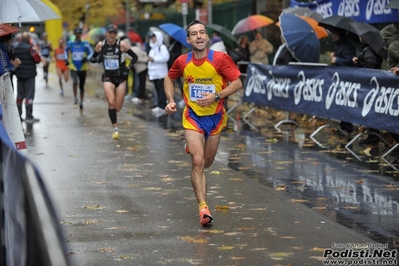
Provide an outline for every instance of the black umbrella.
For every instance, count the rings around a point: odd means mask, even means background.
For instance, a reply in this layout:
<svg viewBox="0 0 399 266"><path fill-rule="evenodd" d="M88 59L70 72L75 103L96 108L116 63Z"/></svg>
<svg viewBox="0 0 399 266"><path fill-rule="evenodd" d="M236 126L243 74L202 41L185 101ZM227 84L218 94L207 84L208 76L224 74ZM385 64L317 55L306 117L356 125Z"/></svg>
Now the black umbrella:
<svg viewBox="0 0 399 266"><path fill-rule="evenodd" d="M399 0L391 0L384 8L399 9Z"/></svg>
<svg viewBox="0 0 399 266"><path fill-rule="evenodd" d="M218 32L224 43L229 47L233 49L237 47L238 47L238 43L237 39L231 32L231 31L224 27L220 25L216 24L209 24L205 26L210 30Z"/></svg>
<svg viewBox="0 0 399 266"><path fill-rule="evenodd" d="M318 13L308 8L300 7L293 7L291 8L287 8L282 10L283 13L290 13L295 14L299 16L309 17L319 22L319 21L323 20L323 17Z"/></svg>
<svg viewBox="0 0 399 266"><path fill-rule="evenodd" d="M364 42L370 46L376 53L383 57L386 57L386 51L384 48L384 41L381 35L379 30L365 22L353 21L355 22L350 22L350 26L348 30L349 31L357 35L357 36L362 38Z"/></svg>
<svg viewBox="0 0 399 266"><path fill-rule="evenodd" d="M352 22L356 22L355 20L351 18L338 15L334 15L329 17L323 19L323 20L319 21L319 26L321 26L331 31L335 29L339 29L344 30L348 38L355 41L359 42L357 34L354 33L349 31L351 21Z"/></svg>

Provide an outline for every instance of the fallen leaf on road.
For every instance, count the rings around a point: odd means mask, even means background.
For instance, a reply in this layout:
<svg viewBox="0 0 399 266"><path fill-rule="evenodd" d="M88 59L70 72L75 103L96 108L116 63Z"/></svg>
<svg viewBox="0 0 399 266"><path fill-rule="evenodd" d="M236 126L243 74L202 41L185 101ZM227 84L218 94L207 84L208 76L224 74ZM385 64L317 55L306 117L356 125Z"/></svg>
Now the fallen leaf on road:
<svg viewBox="0 0 399 266"><path fill-rule="evenodd" d="M221 175L222 173L223 172L217 171L211 171L210 174Z"/></svg>
<svg viewBox="0 0 399 266"><path fill-rule="evenodd" d="M128 213L128 211L126 210L116 210L117 213Z"/></svg>
<svg viewBox="0 0 399 266"><path fill-rule="evenodd" d="M216 210L226 210L230 208L226 205L223 206L217 205L215 207Z"/></svg>
<svg viewBox="0 0 399 266"><path fill-rule="evenodd" d="M234 249L234 246L222 246L217 248L220 250L230 250Z"/></svg>
<svg viewBox="0 0 399 266"><path fill-rule="evenodd" d="M101 248L100 250L103 252L114 252L114 249L112 248Z"/></svg>
<svg viewBox="0 0 399 266"><path fill-rule="evenodd" d="M184 237L180 237L181 240L192 243L206 243L209 241L206 239L198 239L188 236Z"/></svg>

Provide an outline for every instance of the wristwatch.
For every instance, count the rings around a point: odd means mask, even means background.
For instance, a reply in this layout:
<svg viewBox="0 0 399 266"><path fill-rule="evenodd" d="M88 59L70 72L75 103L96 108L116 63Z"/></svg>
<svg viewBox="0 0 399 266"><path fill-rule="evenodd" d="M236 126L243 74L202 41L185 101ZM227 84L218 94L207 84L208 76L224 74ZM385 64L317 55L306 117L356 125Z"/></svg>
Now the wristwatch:
<svg viewBox="0 0 399 266"><path fill-rule="evenodd" d="M221 98L219 94L217 93L215 93L215 102L218 102Z"/></svg>

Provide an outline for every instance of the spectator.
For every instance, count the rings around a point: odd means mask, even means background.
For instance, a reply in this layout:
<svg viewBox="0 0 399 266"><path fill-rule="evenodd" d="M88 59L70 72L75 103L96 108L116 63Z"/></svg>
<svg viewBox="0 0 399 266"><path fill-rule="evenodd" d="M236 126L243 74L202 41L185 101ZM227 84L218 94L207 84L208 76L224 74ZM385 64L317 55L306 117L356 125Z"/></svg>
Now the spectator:
<svg viewBox="0 0 399 266"><path fill-rule="evenodd" d="M212 33L213 35L210 41L210 46L209 48L213 50L220 51L227 54L227 50L225 45L223 41L218 32L215 31Z"/></svg>
<svg viewBox="0 0 399 266"><path fill-rule="evenodd" d="M166 98L164 87L164 79L168 72L168 68L167 63L169 59L170 55L167 47L163 43L163 37L162 33L158 31L154 31L151 37L150 44L149 42L151 48L149 52L148 72L149 80L153 82L157 95L157 104L152 110L153 114L158 117L165 114Z"/></svg>
<svg viewBox="0 0 399 266"><path fill-rule="evenodd" d="M399 67L399 32L394 24L389 24L380 31L382 37L383 37L387 51L387 69L389 70L395 67Z"/></svg>
<svg viewBox="0 0 399 266"><path fill-rule="evenodd" d="M330 56L331 60L331 64L337 66L343 66L352 67L354 66L353 59L356 55L356 49L346 37L345 31L337 28L333 28L331 36L337 48L335 52L331 52ZM345 121L340 121L340 129L350 135L353 131L353 124Z"/></svg>
<svg viewBox="0 0 399 266"><path fill-rule="evenodd" d="M249 46L250 58L250 62L253 63L259 63L267 65L269 64L268 55L272 53L273 53L274 48L272 44L270 42L263 38L261 32L257 31L255 33L255 39L251 42Z"/></svg>
<svg viewBox="0 0 399 266"><path fill-rule="evenodd" d="M16 46L14 51L15 57L20 59L21 63L15 72L17 79L17 97L16 102L19 114L21 121L23 121L22 116L22 105L25 98L25 103L26 117L25 122L31 124L35 122L39 122L41 120L33 117L33 104L35 93L35 78L37 74L37 64L39 64L41 60L40 56L38 52L35 47L31 43L31 37L29 32L23 32L21 43Z"/></svg>
<svg viewBox="0 0 399 266"><path fill-rule="evenodd" d="M354 63L356 67L366 68L377 69L381 69L381 65L383 60L383 58L379 55L366 43L365 43L363 39L359 37L360 41L363 45L361 51L357 57L353 57L353 63ZM370 144L375 143L379 141L379 137L377 135L373 134L369 134L367 138L359 141L359 144ZM379 133L379 129L369 128L368 131L369 132L375 133Z"/></svg>
<svg viewBox="0 0 399 266"><path fill-rule="evenodd" d="M15 58L11 43L12 41L12 34L6 34L8 35L1 36L0 39L0 76L1 76L8 72L13 72L21 63L22 62L18 59L20 58Z"/></svg>
<svg viewBox="0 0 399 266"><path fill-rule="evenodd" d="M241 52L243 56L242 61L247 62L249 62L250 58L249 45L249 41L248 36L244 35L243 35L239 37L238 42L239 47L234 50L239 51ZM247 72L247 64L240 64L239 67L240 72L246 74Z"/></svg>
<svg viewBox="0 0 399 266"><path fill-rule="evenodd" d="M182 50L183 48L181 43L171 37L170 38L171 44L169 48L170 59L168 61L168 69L170 69L176 59L182 54ZM180 89L182 98L183 98L183 85L181 79L176 79L175 83L175 87L176 86ZM181 109L184 108L185 104L184 99L181 99L178 104L178 105Z"/></svg>
<svg viewBox="0 0 399 266"><path fill-rule="evenodd" d="M133 66L137 74L138 80L137 79L138 85L138 91L135 98L134 96L131 100L131 101L136 104L143 104L146 98L146 80L148 72L148 56L146 52L141 48L141 44L140 43L136 43L130 48L138 57L136 64Z"/></svg>

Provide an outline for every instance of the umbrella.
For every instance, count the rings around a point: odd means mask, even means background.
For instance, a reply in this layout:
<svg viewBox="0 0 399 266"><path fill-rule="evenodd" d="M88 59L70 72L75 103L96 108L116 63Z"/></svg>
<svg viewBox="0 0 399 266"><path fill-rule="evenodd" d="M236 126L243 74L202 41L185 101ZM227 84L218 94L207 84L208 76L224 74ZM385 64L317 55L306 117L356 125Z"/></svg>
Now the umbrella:
<svg viewBox="0 0 399 266"><path fill-rule="evenodd" d="M351 18L338 15L334 15L329 17L325 18L319 22L319 26L321 26L331 31L332 31L337 28L345 31L348 37L352 40L358 40L358 39L357 35L352 32L348 31L348 30L350 26L350 22L355 22L355 20Z"/></svg>
<svg viewBox="0 0 399 266"><path fill-rule="evenodd" d="M0 37L3 36L19 31L20 31L20 29L12 26L10 25L4 24L0 24Z"/></svg>
<svg viewBox="0 0 399 266"><path fill-rule="evenodd" d="M149 28L150 33L151 32L158 31L162 33L163 35L163 40L165 45L169 47L170 45L170 39L168 34L164 31L157 27L152 26L152 27Z"/></svg>
<svg viewBox="0 0 399 266"><path fill-rule="evenodd" d="M319 26L318 22L314 19L313 18L299 15L300 18L304 20L312 27L319 39L324 38L328 36L328 33L326 29L320 26Z"/></svg>
<svg viewBox="0 0 399 266"><path fill-rule="evenodd" d="M385 9L389 8L394 9L399 9L399 0L392 0L388 3L390 4L388 4L384 7Z"/></svg>
<svg viewBox="0 0 399 266"><path fill-rule="evenodd" d="M384 48L384 41L381 35L379 30L372 26L367 23L363 22L356 21L350 23L349 31L354 32L352 33L357 34L357 36L362 38L364 42L370 46L376 53L383 57L386 57L386 51Z"/></svg>
<svg viewBox="0 0 399 266"><path fill-rule="evenodd" d="M246 32L255 30L262 27L267 26L275 22L271 19L265 16L261 15L251 15L237 22L232 31L232 34L236 35L237 34L245 33Z"/></svg>
<svg viewBox="0 0 399 266"><path fill-rule="evenodd" d="M288 48L291 52L294 58L301 62L305 62L318 63L320 58L320 43L316 34L310 25L304 20L297 16L293 14L287 13L282 13L279 18L280 22L280 26L282 37L287 45Z"/></svg>
<svg viewBox="0 0 399 266"><path fill-rule="evenodd" d="M95 27L91 29L87 32L87 34L88 38L94 42L92 43L96 43L100 41L101 40L105 39L106 29L105 27ZM83 40L83 35L82 38Z"/></svg>
<svg viewBox="0 0 399 266"><path fill-rule="evenodd" d="M313 19L317 21L318 22L322 20L324 18L318 13L308 8L300 7L294 7L290 8L287 8L282 10L283 13L290 13L295 14L299 16L308 17Z"/></svg>
<svg viewBox="0 0 399 266"><path fill-rule="evenodd" d="M47 20L56 19L60 18L50 7L43 2L39 0L0 0L0 21L3 23L11 23L34 22L39 22Z"/></svg>
<svg viewBox="0 0 399 266"><path fill-rule="evenodd" d="M131 30L130 29L127 33L128 38L129 36L130 41L136 43L141 43L142 45L143 41L140 35L137 33Z"/></svg>
<svg viewBox="0 0 399 266"><path fill-rule="evenodd" d="M185 29L175 24L171 23L166 23L158 26L161 29L165 32L175 40L182 44L184 46L189 48L192 46L191 45L187 43L187 35Z"/></svg>
<svg viewBox="0 0 399 266"><path fill-rule="evenodd" d="M216 24L210 24L206 25L207 28L212 30L218 32L222 38L224 43L228 46L232 48L234 48L238 47L238 41L236 37L226 28L220 25Z"/></svg>

